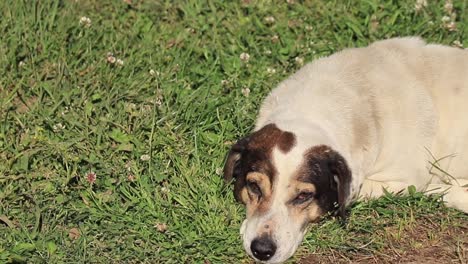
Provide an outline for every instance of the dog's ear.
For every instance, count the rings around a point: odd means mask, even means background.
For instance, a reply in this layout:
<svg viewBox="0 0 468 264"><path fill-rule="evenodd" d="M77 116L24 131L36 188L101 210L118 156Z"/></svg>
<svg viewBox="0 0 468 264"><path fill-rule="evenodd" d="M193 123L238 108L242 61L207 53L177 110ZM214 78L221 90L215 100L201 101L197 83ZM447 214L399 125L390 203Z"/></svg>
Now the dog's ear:
<svg viewBox="0 0 468 264"><path fill-rule="evenodd" d="M338 152L334 151L330 151L328 154L328 162L329 168L333 175L332 181L333 188L336 189L338 196L338 207L337 214L344 220L346 217L346 201L349 195L350 187L351 176L351 172L345 160Z"/></svg>
<svg viewBox="0 0 468 264"><path fill-rule="evenodd" d="M242 155L246 148L247 142L248 144L249 138L245 137L233 145L227 155L223 171L224 177L224 181L227 183L236 178L239 172L239 168L238 166L241 159Z"/></svg>
<svg viewBox="0 0 468 264"><path fill-rule="evenodd" d="M346 217L346 208L350 193L351 171L342 155L328 146L324 145L320 145L311 148L306 152L306 158L309 164L308 167L309 169L307 175L310 175L308 180L316 186L318 194L318 202L322 209L340 216L344 221Z"/></svg>

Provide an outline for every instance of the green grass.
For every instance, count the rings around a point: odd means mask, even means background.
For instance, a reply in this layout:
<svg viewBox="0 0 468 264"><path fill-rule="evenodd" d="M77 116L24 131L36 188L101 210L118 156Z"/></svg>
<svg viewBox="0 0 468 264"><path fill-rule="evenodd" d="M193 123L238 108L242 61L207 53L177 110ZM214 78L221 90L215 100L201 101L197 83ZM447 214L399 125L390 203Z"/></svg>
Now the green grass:
<svg viewBox="0 0 468 264"><path fill-rule="evenodd" d="M133 1L110 0L48 1L2 0L0 4L0 262L61 263L236 263L249 260L241 246L239 228L244 216L244 209L234 202L231 187L223 184L219 171L230 144L251 130L261 99L280 81L300 67L300 58L306 62L347 47L362 46L375 40L396 36L419 35L432 42L451 44L456 40L468 47L467 0L454 0L456 31L449 31L441 18L447 14L441 1L416 12L413 1L295 1L294 5L283 1ZM385 243L378 231L386 227L435 214L443 214L441 224L466 222L466 216L443 207L433 199L415 196L386 198L369 203L360 203L353 208L349 226L342 229L335 220L329 220L312 229L300 251L304 255L322 250L362 250L362 246L378 251ZM108 52L124 64L108 62ZM81 16L91 18L90 27L80 22ZM240 53L250 54L250 61L241 61ZM95 183L87 180L90 173L96 173ZM245 88L251 89L246 97Z"/></svg>

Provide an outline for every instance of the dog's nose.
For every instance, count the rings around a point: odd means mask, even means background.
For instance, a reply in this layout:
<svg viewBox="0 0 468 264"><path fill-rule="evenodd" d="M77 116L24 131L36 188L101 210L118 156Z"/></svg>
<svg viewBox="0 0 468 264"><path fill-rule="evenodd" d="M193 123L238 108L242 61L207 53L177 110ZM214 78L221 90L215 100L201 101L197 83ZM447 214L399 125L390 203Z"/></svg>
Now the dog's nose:
<svg viewBox="0 0 468 264"><path fill-rule="evenodd" d="M268 237L266 236L262 236L262 237L254 239L251 244L251 250L255 258L260 259L258 260L264 261L268 260L272 258L276 251L276 246L274 242Z"/></svg>

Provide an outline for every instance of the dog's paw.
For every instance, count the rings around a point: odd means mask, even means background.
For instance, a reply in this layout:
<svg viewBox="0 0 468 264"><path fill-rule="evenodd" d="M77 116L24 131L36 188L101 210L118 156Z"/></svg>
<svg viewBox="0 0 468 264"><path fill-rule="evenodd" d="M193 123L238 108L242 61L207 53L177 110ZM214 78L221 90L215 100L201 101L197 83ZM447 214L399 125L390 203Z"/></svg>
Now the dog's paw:
<svg viewBox="0 0 468 264"><path fill-rule="evenodd" d="M442 198L443 202L449 207L457 209L468 214L468 187L464 186L449 185L443 184L430 184L428 188L427 194L433 194L438 193L443 195Z"/></svg>
<svg viewBox="0 0 468 264"><path fill-rule="evenodd" d="M453 186L443 198L443 200L447 205L448 206L459 210L464 212L468 214L468 187Z"/></svg>

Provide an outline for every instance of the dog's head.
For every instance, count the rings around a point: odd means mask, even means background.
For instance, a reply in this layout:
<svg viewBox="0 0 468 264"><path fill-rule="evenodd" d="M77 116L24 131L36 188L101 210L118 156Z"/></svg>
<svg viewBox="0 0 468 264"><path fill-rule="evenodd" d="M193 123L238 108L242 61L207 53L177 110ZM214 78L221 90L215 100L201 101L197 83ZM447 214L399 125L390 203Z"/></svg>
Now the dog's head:
<svg viewBox="0 0 468 264"><path fill-rule="evenodd" d="M312 222L317 222L321 217L329 212L337 212L344 217L345 204L349 193L351 173L344 158L329 146L320 144L304 146L305 142L322 142L321 136L316 135L317 139L304 141L291 132L283 131L274 124L270 124L235 143L229 152L224 169L224 179L229 182L234 178L234 193L236 200L246 205L247 217L241 228L241 232L245 249L249 255L260 261L268 263L278 263L286 260L293 255L303 238L308 224Z"/></svg>

